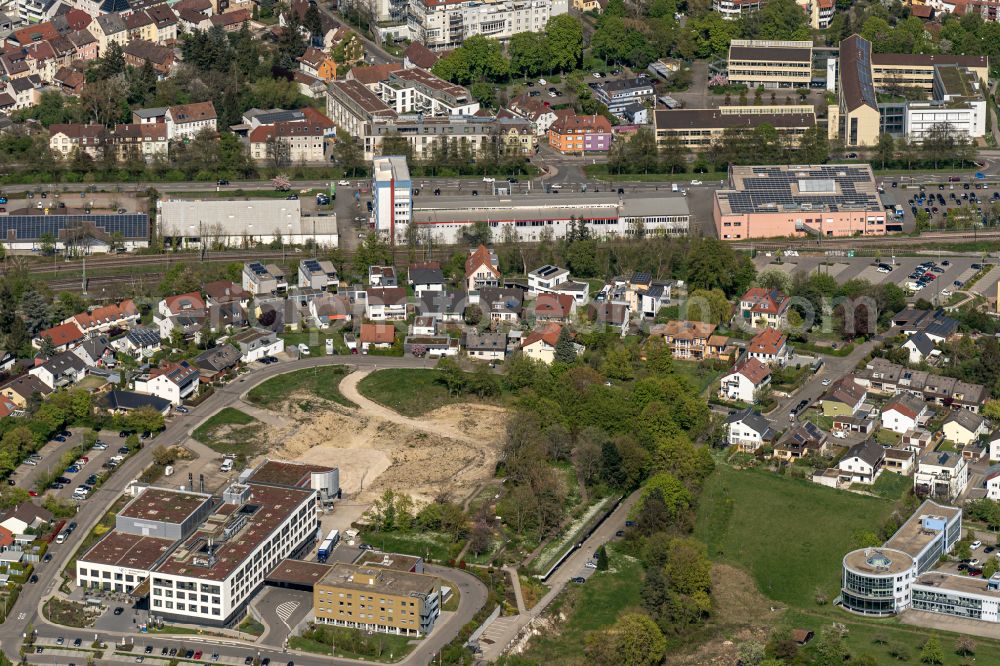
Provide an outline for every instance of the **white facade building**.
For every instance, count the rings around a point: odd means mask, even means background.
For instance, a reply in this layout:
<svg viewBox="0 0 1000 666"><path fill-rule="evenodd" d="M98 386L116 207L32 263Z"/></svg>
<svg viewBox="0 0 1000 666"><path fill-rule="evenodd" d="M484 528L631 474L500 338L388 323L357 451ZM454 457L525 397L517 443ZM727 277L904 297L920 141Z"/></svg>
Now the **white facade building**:
<svg viewBox="0 0 1000 666"><path fill-rule="evenodd" d="M373 202L372 217L375 229L380 233L391 237L398 237L401 233L405 238L405 232L411 221L413 211L412 184L405 156L386 156L377 158L373 161Z"/></svg>
<svg viewBox="0 0 1000 666"><path fill-rule="evenodd" d="M456 2L439 2L432 0L409 0L408 26L410 39L422 42L429 48L437 50L458 47L468 37L480 35L504 41L520 32L543 32L546 24L551 17L568 12L568 0L467 0Z"/></svg>

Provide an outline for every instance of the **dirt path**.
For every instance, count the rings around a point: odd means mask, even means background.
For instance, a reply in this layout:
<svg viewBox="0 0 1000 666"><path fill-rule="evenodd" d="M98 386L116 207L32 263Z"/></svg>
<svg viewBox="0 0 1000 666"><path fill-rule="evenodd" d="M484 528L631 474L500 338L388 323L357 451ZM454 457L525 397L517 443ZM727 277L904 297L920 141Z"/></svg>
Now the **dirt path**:
<svg viewBox="0 0 1000 666"><path fill-rule="evenodd" d="M481 440L472 437L462 430L445 425L430 419L407 417L387 407L368 399L358 391L358 384L371 372L366 370L352 373L346 376L340 383L340 390L345 397L358 405L359 411L369 417L374 417L416 430L477 445L481 444ZM504 411L498 407L496 411Z"/></svg>

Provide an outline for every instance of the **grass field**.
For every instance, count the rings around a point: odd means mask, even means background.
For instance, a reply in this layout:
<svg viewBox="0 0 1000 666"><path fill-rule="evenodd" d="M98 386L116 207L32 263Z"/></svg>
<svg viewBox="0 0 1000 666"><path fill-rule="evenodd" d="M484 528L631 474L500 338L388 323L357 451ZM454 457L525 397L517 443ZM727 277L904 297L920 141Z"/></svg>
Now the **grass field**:
<svg viewBox="0 0 1000 666"><path fill-rule="evenodd" d="M551 612L565 614L569 619L559 627L558 632L548 632L532 640L527 653L523 655L526 660L548 666L579 663L585 636L587 632L610 626L624 609L640 606L642 570L639 562L620 553L612 546L608 546L609 570L601 572L596 572L582 585L570 583L549 607Z"/></svg>
<svg viewBox="0 0 1000 666"><path fill-rule="evenodd" d="M436 381L440 373L435 369L386 369L371 373L359 382L358 389L361 394L370 399L393 409L401 414L408 416L420 416L443 406L459 402L474 402L478 400L473 396L465 395L454 397L449 395L444 385Z"/></svg>
<svg viewBox="0 0 1000 666"><path fill-rule="evenodd" d="M350 370L344 366L322 366L281 374L267 380L248 392L247 398L251 403L266 407L285 402L293 392L307 392L317 397L351 407L357 406L342 395L339 389L340 382Z"/></svg>
<svg viewBox="0 0 1000 666"><path fill-rule="evenodd" d="M349 355L349 350L343 340L343 330L336 330L325 332L311 330L296 332L284 332L279 335L285 342L286 350L301 343L306 344L310 350L310 356L319 356L326 355L326 339L332 339L335 352L341 355Z"/></svg>
<svg viewBox="0 0 1000 666"><path fill-rule="evenodd" d="M415 530L411 532L364 532L359 535L363 542L370 544L383 551L414 555L439 561L446 561L457 556L465 542L453 542L448 536L433 532L421 530Z"/></svg>
<svg viewBox="0 0 1000 666"><path fill-rule="evenodd" d="M696 537L707 544L709 557L742 567L750 573L765 596L797 607L814 608L817 591L821 592L830 600L837 596L843 555L852 549L852 534L859 529L873 530L879 527L891 512L892 502L823 487L801 479L793 479L758 470L737 470L720 465L706 483L699 502L695 532Z"/></svg>
<svg viewBox="0 0 1000 666"><path fill-rule="evenodd" d="M239 465L252 458L267 448L268 444L262 436L263 425L251 416L235 408L226 407L208 419L191 433L193 438L220 453L236 455Z"/></svg>
<svg viewBox="0 0 1000 666"><path fill-rule="evenodd" d="M708 387L714 384L725 371L718 371L712 370L697 363L683 362L674 362L673 367L674 371L679 375L687 379L694 388L698 394L702 394Z"/></svg>
<svg viewBox="0 0 1000 666"><path fill-rule="evenodd" d="M873 492L881 497L892 500L900 499L906 491L913 487L913 482L911 478L892 472L884 471L876 480L871 489Z"/></svg>

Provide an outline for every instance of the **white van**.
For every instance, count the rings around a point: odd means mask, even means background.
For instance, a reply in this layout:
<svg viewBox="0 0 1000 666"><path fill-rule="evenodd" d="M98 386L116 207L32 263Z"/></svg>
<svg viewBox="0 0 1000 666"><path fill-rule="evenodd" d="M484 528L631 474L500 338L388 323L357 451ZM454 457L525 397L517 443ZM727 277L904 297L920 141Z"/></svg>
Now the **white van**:
<svg viewBox="0 0 1000 666"><path fill-rule="evenodd" d="M220 467L220 472L227 473L231 471L233 467L233 459L225 459Z"/></svg>
<svg viewBox="0 0 1000 666"><path fill-rule="evenodd" d="M64 543L67 537L67 536L66 532L60 532L57 536L55 540L55 543L60 544Z"/></svg>

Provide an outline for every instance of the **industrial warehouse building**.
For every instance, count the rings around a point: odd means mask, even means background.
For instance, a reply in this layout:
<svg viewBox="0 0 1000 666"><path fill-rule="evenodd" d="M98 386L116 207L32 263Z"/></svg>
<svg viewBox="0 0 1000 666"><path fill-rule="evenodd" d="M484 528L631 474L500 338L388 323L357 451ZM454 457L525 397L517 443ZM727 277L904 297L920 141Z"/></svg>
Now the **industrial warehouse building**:
<svg viewBox="0 0 1000 666"><path fill-rule="evenodd" d="M334 213L311 215L303 214L299 200L275 199L187 200L181 199L168 199L157 202L160 233L166 245L186 247L199 247L203 242L211 246L234 247L246 247L278 241L293 245L302 245L311 240L321 247L336 247L338 242L336 217Z"/></svg>
<svg viewBox="0 0 1000 666"><path fill-rule="evenodd" d="M36 252L40 250L43 240L50 236L53 240L57 251L61 252L71 248L88 254L112 252L115 242L128 251L148 247L149 235L149 217L146 213L54 214L46 214L43 210L25 209L7 215L0 215L0 242L6 252Z"/></svg>

